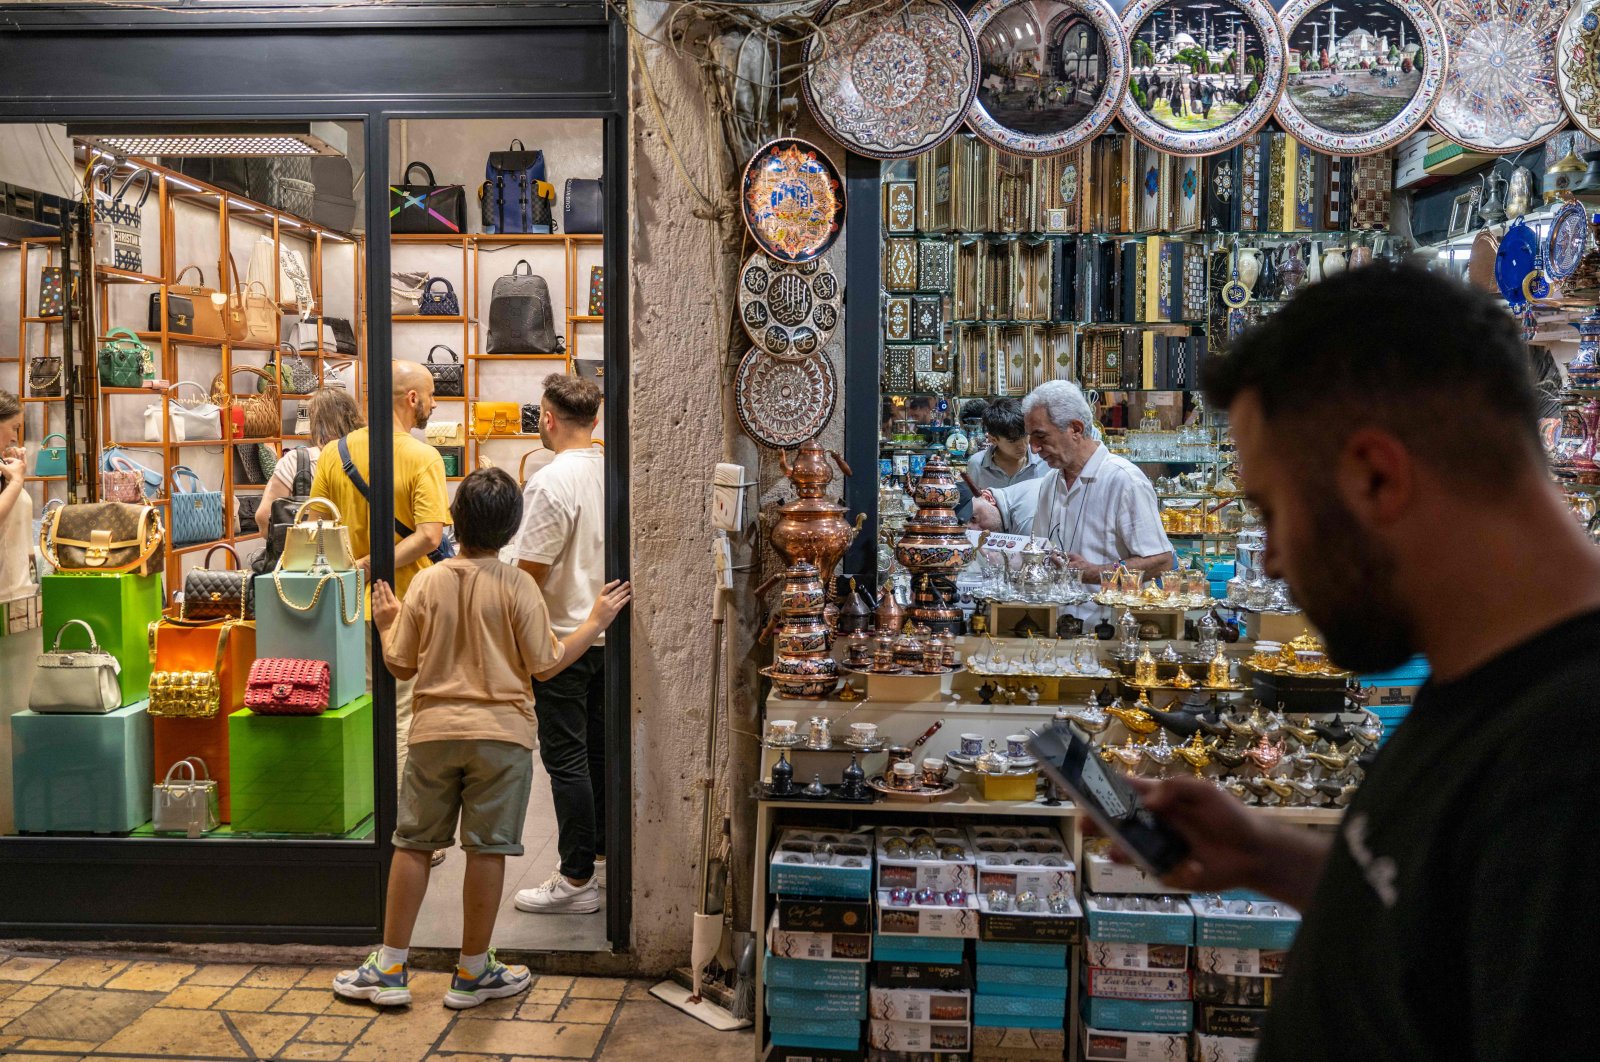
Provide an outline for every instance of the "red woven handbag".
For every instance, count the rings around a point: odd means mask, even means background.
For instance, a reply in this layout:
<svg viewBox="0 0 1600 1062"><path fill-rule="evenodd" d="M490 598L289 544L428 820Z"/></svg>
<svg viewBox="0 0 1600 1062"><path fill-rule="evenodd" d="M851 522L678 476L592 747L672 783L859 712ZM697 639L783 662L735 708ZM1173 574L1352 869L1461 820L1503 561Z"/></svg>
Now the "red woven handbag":
<svg viewBox="0 0 1600 1062"><path fill-rule="evenodd" d="M328 662L320 660L265 658L254 660L250 669L245 700L246 707L256 714L271 715L319 715L328 709L330 693L330 668Z"/></svg>

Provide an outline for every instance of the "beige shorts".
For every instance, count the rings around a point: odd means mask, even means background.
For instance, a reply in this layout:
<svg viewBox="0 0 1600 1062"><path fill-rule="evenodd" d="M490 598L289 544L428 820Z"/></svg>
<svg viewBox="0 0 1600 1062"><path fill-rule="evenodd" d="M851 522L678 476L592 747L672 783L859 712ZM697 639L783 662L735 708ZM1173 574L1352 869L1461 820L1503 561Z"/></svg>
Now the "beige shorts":
<svg viewBox="0 0 1600 1062"><path fill-rule="evenodd" d="M523 855L522 834L533 774L531 750L510 742L486 740L442 740L412 744L400 789L397 827L392 840L397 848L433 852L453 846L457 819L461 826L461 846L467 853Z"/></svg>

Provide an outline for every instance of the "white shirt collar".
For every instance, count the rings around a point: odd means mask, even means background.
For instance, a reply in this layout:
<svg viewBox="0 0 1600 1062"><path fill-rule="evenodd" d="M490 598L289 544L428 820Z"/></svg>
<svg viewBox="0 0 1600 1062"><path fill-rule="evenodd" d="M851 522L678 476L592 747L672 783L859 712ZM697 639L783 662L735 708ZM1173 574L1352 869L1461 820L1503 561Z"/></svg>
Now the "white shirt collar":
<svg viewBox="0 0 1600 1062"><path fill-rule="evenodd" d="M1092 482L1109 456L1109 449L1102 443L1098 443L1095 451L1079 473L1075 480L1067 488L1069 492L1081 482ZM1065 477L1058 472L1058 477L1065 483Z"/></svg>

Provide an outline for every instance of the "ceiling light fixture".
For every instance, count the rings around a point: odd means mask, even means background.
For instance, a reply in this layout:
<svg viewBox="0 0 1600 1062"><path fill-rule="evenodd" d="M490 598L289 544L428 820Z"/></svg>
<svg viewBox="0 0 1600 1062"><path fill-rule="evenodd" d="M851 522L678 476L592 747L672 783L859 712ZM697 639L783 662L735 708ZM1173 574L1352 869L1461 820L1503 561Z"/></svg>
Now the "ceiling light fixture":
<svg viewBox="0 0 1600 1062"><path fill-rule="evenodd" d="M255 157L344 155L349 142L344 130L335 123L278 123L119 123L111 125L68 125L66 135L92 148L120 157Z"/></svg>

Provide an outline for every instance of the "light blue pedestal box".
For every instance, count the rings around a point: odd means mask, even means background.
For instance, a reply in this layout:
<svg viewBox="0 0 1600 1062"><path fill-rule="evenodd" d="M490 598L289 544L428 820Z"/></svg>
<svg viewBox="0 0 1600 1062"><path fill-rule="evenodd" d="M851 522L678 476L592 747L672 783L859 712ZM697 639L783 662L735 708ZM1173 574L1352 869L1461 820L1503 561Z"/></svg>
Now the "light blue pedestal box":
<svg viewBox="0 0 1600 1062"><path fill-rule="evenodd" d="M152 729L146 701L141 701L107 714L39 714L25 710L12 715L12 769L16 827L19 833L127 833L148 822L151 816L152 760Z"/></svg>

